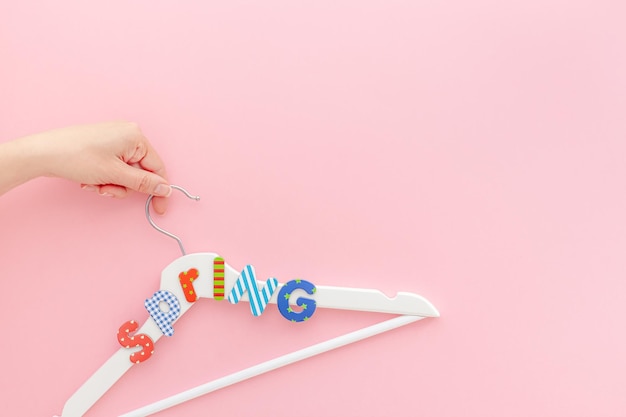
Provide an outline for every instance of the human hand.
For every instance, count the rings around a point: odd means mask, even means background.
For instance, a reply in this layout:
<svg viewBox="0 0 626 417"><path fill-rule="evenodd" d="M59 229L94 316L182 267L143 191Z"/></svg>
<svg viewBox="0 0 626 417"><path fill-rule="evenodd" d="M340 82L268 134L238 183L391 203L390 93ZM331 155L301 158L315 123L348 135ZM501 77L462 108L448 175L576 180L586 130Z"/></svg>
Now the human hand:
<svg viewBox="0 0 626 417"><path fill-rule="evenodd" d="M147 194L154 194L153 207L156 212L161 214L165 212L167 204L166 198L171 192L163 162L141 131L137 124L126 122L113 122L97 124L74 126L36 134L14 141L22 148L21 152L31 155L26 162L34 171L27 174L28 179L40 176L61 177L77 182L86 190L96 191L101 195L122 198L128 195L131 189Z"/></svg>

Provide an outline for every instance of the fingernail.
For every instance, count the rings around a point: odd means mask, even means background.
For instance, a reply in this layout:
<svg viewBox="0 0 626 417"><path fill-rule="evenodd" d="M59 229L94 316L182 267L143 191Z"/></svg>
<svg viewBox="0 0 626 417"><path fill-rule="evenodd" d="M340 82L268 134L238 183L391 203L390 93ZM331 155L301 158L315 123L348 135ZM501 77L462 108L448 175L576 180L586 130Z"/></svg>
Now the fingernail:
<svg viewBox="0 0 626 417"><path fill-rule="evenodd" d="M101 196L109 197L113 197L114 195L110 193L106 192L104 193L100 193Z"/></svg>
<svg viewBox="0 0 626 417"><path fill-rule="evenodd" d="M155 188L154 193L155 196L165 197L169 197L169 194L170 196L172 190L171 187L165 184L160 184Z"/></svg>
<svg viewBox="0 0 626 417"><path fill-rule="evenodd" d="M98 187L91 185L83 185L81 188L86 191L94 192L95 191L99 188Z"/></svg>

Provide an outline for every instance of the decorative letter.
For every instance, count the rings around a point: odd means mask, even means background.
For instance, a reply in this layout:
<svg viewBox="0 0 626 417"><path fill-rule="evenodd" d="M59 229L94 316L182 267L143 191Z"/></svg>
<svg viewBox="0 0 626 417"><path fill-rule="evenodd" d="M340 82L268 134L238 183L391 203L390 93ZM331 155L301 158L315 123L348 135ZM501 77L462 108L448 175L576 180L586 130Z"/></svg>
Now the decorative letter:
<svg viewBox="0 0 626 417"><path fill-rule="evenodd" d="M138 328L138 324L134 321L127 321L118 329L117 337L119 344L125 348L132 348L141 346L142 350L132 353L129 358L132 363L139 363L149 359L154 352L153 347L154 344L151 338L145 334L138 334L134 336L130 336L130 332L135 332Z"/></svg>
<svg viewBox="0 0 626 417"><path fill-rule="evenodd" d="M289 300L293 291L299 289L306 291L310 295L315 294L316 290L315 285L305 280L296 279L288 282L282 287L279 293L277 302L280 313L288 320L295 322L301 322L310 319L316 309L316 301L311 299L303 298L298 298L296 302L297 305L302 308L302 312L296 312L289 306Z"/></svg>
<svg viewBox="0 0 626 417"><path fill-rule="evenodd" d="M214 299L219 301L224 299L224 290L225 286L224 275L224 259L220 257L215 257L213 265L213 272L214 276L213 283L213 291Z"/></svg>
<svg viewBox="0 0 626 417"><path fill-rule="evenodd" d="M180 305L178 299L171 293L164 290L159 291L155 292L152 298L146 300L144 304L151 317L159 327L164 335L169 336L173 336L174 330L171 325L178 317L180 313ZM165 312L161 310L160 305L161 302L165 302L169 306L169 310Z"/></svg>
<svg viewBox="0 0 626 417"><path fill-rule="evenodd" d="M233 304L237 304L240 300L243 294L248 290L251 311L254 316L260 316L263 312L268 302L278 286L278 282L276 278L270 278L266 281L266 285L261 292L259 291L255 277L255 272L252 265L246 265L239 276L228 296L228 300Z"/></svg>
<svg viewBox="0 0 626 417"><path fill-rule="evenodd" d="M193 282L198 276L198 269L193 268L185 272L181 272L179 275L179 280L184 293L185 297L188 302L194 302L198 299L194 289Z"/></svg>

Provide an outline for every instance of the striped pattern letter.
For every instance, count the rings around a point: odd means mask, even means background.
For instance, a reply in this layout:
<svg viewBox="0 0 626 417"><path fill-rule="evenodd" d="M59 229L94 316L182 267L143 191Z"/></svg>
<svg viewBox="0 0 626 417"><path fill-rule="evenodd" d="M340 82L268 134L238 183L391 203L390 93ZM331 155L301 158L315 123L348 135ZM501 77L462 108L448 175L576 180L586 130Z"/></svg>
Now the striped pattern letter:
<svg viewBox="0 0 626 417"><path fill-rule="evenodd" d="M219 301L224 299L224 290L225 286L224 277L224 259L220 257L215 257L213 264L213 291L214 299Z"/></svg>
<svg viewBox="0 0 626 417"><path fill-rule="evenodd" d="M276 290L278 285L278 280L275 278L269 278L266 282L266 284L262 291L259 291L255 277L255 272L252 265L246 265L240 274L229 294L228 297L229 302L236 305L240 300L243 294L247 291L249 292L250 306L253 316L260 316L263 312L273 294Z"/></svg>

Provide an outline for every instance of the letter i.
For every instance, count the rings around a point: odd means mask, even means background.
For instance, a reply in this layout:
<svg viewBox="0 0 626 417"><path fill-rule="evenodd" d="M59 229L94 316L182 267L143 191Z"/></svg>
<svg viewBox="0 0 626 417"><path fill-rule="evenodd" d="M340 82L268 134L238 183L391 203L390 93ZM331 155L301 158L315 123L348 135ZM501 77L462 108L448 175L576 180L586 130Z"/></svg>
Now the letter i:
<svg viewBox="0 0 626 417"><path fill-rule="evenodd" d="M224 293L225 283L224 273L225 269L225 264L224 259L220 257L215 257L213 264L213 276L214 274L213 283L213 289L214 299L219 301L224 299L225 291Z"/></svg>

